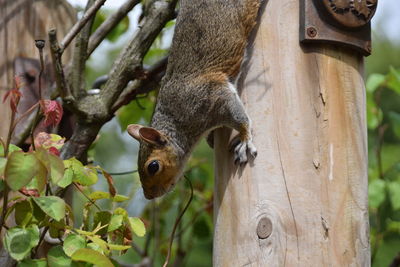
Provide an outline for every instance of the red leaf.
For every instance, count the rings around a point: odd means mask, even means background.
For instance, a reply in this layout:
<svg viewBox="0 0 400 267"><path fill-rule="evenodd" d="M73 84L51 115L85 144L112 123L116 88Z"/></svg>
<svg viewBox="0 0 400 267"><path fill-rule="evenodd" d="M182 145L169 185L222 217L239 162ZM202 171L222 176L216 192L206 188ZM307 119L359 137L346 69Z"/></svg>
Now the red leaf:
<svg viewBox="0 0 400 267"><path fill-rule="evenodd" d="M56 148L52 146L52 147L49 148L49 152L54 155L56 156L60 156L60 151Z"/></svg>
<svg viewBox="0 0 400 267"><path fill-rule="evenodd" d="M37 189L27 189L24 187L20 189L19 192L26 196L28 196L39 197L40 195Z"/></svg>
<svg viewBox="0 0 400 267"><path fill-rule="evenodd" d="M40 102L42 111L45 117L44 122L45 126L51 126L49 125L55 126L59 124L62 118L63 112L63 111L62 107L60 103L54 100L41 100Z"/></svg>
<svg viewBox="0 0 400 267"><path fill-rule="evenodd" d="M10 90L5 94L3 99L3 103L8 99L6 98L10 97L10 107L13 112L17 112L17 106L19 102L19 101L22 96L21 92L16 88Z"/></svg>

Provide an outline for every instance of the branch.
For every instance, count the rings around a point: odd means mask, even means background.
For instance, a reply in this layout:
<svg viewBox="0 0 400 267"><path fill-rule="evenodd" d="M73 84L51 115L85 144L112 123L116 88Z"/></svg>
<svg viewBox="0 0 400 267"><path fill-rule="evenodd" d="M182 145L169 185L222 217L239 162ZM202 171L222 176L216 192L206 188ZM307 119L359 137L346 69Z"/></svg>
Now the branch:
<svg viewBox="0 0 400 267"><path fill-rule="evenodd" d="M112 108L129 81L143 73L142 66L142 62L143 58L158 35L165 25L175 14L174 10L177 0L151 0L152 9L144 19L143 26L139 29L134 37L121 53L113 65L108 80L101 90L99 95L87 95L77 100L74 113L78 116L72 137L63 147L61 153L62 158L75 157L84 161L86 151L95 139L102 126L114 116Z"/></svg>
<svg viewBox="0 0 400 267"><path fill-rule="evenodd" d="M130 82L127 86L123 91L118 99L115 103L112 108L112 112L114 112L124 105L128 104L131 101L138 95L148 93L156 88L159 84L161 80L165 73L166 68L168 59L168 57L165 57L159 61L147 70L145 72L146 79L137 80Z"/></svg>
<svg viewBox="0 0 400 267"><path fill-rule="evenodd" d="M62 50L59 45L58 42L57 37L57 33L56 29L51 29L48 34L49 38L51 55L52 59L55 76L55 80L59 94L62 98L67 104L73 102L74 100L72 96L68 86L67 85L63 68L61 58L62 54Z"/></svg>
<svg viewBox="0 0 400 267"><path fill-rule="evenodd" d="M69 84L71 88L72 94L75 98L80 98L86 95L86 91L83 87L84 83L84 76L87 57L87 49L90 35L96 12L100 7L98 4L99 0L95 2L95 0L88 0L85 10L86 15L90 10L94 10L90 17L89 16L85 22L76 38L73 53L72 63L72 67L69 73ZM105 0L102 1L104 4ZM98 5L96 8L96 4Z"/></svg>
<svg viewBox="0 0 400 267"><path fill-rule="evenodd" d="M61 48L61 55L65 49L66 49L73 39L81 30L90 19L92 18L105 2L107 0L98 0L89 8L88 8L82 17L71 29L61 42L60 46Z"/></svg>
<svg viewBox="0 0 400 267"><path fill-rule="evenodd" d="M87 52L87 57L89 57L92 53L98 46L106 37L112 30L116 26L120 23L120 21L141 1L137 0L128 0L114 13L105 20L97 29L92 35L89 41Z"/></svg>
<svg viewBox="0 0 400 267"><path fill-rule="evenodd" d="M134 38L124 50L114 64L110 74L110 77L100 94L100 96L106 107L110 110L119 97L123 90L134 75L143 72L142 67L142 61L144 56L147 52L154 40L167 22L174 16L174 10L177 0L162 0L158 1L154 1L149 13L144 19L143 26L138 31Z"/></svg>

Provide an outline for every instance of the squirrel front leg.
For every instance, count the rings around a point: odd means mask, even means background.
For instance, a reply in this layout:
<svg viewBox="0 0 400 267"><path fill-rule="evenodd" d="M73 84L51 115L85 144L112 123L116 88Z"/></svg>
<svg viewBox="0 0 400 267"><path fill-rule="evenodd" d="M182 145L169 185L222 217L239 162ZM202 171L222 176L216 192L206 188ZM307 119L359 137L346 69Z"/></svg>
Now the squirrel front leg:
<svg viewBox="0 0 400 267"><path fill-rule="evenodd" d="M224 98L224 104L220 106L220 108L218 111L223 119L223 126L227 126L236 130L240 133L230 142L230 150L234 152L234 160L235 164L245 164L248 160L247 154L248 152L253 159L257 156L257 150L252 141L251 122L246 112L243 104L238 95L235 87L229 81L226 86L225 85L223 90Z"/></svg>

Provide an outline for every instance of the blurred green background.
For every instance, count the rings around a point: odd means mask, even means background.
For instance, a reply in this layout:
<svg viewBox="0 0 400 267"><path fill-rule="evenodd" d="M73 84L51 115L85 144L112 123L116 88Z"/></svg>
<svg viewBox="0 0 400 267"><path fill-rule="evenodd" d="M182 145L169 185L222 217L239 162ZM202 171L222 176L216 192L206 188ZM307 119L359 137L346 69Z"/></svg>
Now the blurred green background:
<svg viewBox="0 0 400 267"><path fill-rule="evenodd" d="M369 166L369 197L371 236L371 254L373 266L389 266L400 251L400 37L400 21L396 16L394 8L399 9L399 2L386 0L385 4L381 3L373 23L373 53L366 60L367 105L368 125ZM213 153L203 140L190 159L187 175L194 185L195 197L178 230L179 234L174 245L175 252L182 256L183 262L181 266L199 267L204 266L212 266L212 231ZM134 174L113 176L120 194L129 195L132 199L126 208L132 216L141 216L151 228L149 235L149 256L155 259L155 266L161 266L167 251L168 237L178 212L189 197L189 190L186 182L181 182L174 191L163 198L150 202L145 199L141 190L138 175ZM139 144L124 132L129 123L148 123L155 103L156 93L152 92L132 102L117 112L117 116L104 127L89 153L92 160L110 172L122 172L136 169L136 157ZM99 76L107 73L119 52L137 27L137 21L142 9L138 5L129 16L92 56L87 65L88 86ZM145 58L144 65L150 65L167 54L173 32L174 22L169 22ZM120 262L137 263L142 259L132 250L120 258ZM111 12L105 8L97 17L96 26ZM146 237L136 240L138 245L143 247L146 241ZM106 188L106 184L99 184L97 190ZM121 1L114 1L113 6L118 6ZM77 209L80 204L77 200L74 204ZM76 0L75 5L83 4Z"/></svg>

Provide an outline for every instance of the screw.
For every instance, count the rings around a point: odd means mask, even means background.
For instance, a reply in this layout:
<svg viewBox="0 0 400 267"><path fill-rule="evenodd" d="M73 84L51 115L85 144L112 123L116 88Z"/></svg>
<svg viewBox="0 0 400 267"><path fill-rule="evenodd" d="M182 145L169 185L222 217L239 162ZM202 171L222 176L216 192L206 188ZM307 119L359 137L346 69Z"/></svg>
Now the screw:
<svg viewBox="0 0 400 267"><path fill-rule="evenodd" d="M317 31L316 28L312 27L308 27L307 30L307 35L312 38L313 38L317 35Z"/></svg>
<svg viewBox="0 0 400 267"><path fill-rule="evenodd" d="M265 239L269 237L271 235L272 231L272 223L270 219L266 217L262 217L258 223L257 230L257 234L260 240L261 239Z"/></svg>

